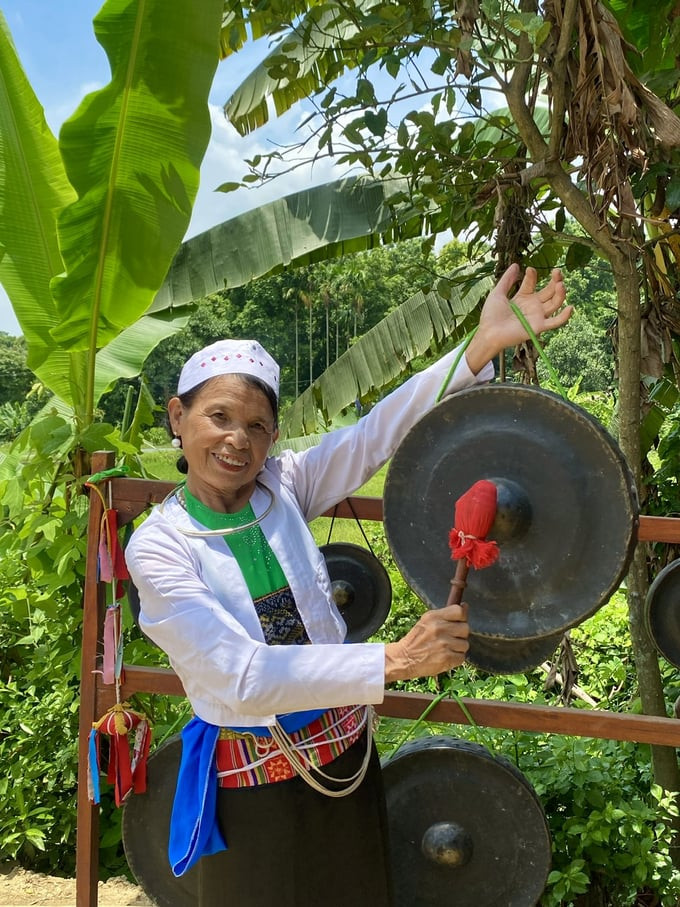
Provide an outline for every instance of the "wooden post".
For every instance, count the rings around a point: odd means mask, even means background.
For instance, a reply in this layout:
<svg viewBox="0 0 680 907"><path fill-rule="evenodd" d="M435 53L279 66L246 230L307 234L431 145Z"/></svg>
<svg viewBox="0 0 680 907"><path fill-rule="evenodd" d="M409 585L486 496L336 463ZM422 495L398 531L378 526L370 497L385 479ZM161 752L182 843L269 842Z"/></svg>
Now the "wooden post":
<svg viewBox="0 0 680 907"><path fill-rule="evenodd" d="M103 507L98 495L91 495L87 537L86 572L83 599L83 613L79 724L76 861L76 907L96 907L98 899L99 825L99 806L90 802L88 792L88 750L89 734L96 717L97 683L97 656L98 642L103 625L104 607L103 587L98 583L98 544ZM113 454L100 452L92 456L92 469L95 473L113 466Z"/></svg>
<svg viewBox="0 0 680 907"><path fill-rule="evenodd" d="M115 688L102 684L98 669L98 648L102 637L105 606L105 587L98 579L98 545L103 506L98 494L92 494L90 500L87 546L87 559L83 603L78 782L76 870L76 907L98 907L99 807L90 803L87 784L88 740L93 722L115 702ZM609 712L604 710L541 706L533 704L487 701L468 698L457 701L443 700L428 712L428 720L464 724L471 720L480 726L592 737L680 747L680 721L670 718ZM132 521L151 505L162 500L175 483L144 479L114 478L108 483L120 526ZM182 683L171 669L127 665L121 695L125 699L137 692L152 692L164 695L183 695ZM431 695L387 691L383 703L376 709L381 715L416 720L432 706ZM382 498L350 497L325 513L327 517L349 518L383 521ZM638 541L680 542L680 519L640 516ZM113 453L99 452L92 456L92 470L97 473L114 465Z"/></svg>

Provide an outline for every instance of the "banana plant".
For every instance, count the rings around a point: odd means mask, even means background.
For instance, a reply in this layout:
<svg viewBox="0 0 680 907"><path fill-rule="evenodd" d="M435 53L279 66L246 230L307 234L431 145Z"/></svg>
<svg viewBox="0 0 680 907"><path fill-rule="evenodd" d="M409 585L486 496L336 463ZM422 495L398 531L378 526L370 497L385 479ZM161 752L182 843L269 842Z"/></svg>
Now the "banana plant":
<svg viewBox="0 0 680 907"><path fill-rule="evenodd" d="M210 135L208 95L219 59L223 0L204 0L198 8L179 0L107 0L94 20L94 33L108 55L112 79L104 88L87 96L62 128L59 143L49 130L42 109L23 71L4 18L0 19L0 276L27 342L29 367L56 396L71 407L80 430L93 420L96 394L132 368L137 373L147 353L188 315L184 312L147 313L186 230L198 186L199 169Z"/></svg>
<svg viewBox="0 0 680 907"><path fill-rule="evenodd" d="M476 311L494 284L491 276L480 278L470 273L457 275L457 281L442 280L429 292L418 292L408 299L360 338L300 395L286 412L281 425L281 442L326 431L333 421L347 407L376 393L403 374L410 362L448 339L462 340L476 321Z"/></svg>
<svg viewBox="0 0 680 907"><path fill-rule="evenodd" d="M54 393L53 418L74 414L74 437L81 437L93 421L97 400L118 378L137 376L148 353L160 340L184 326L195 301L221 288L235 287L290 264L301 264L366 249L383 242L421 234L428 217L410 206L405 181L350 177L280 199L230 220L180 245L198 186L198 172L209 136L207 97L218 59L240 46L245 36L237 18L216 0L202 5L199 15L189 11L181 0L107 0L94 21L94 33L108 54L112 74L110 84L88 96L62 128L59 141L49 131L42 108L23 71L6 24L0 13L0 242L0 276L27 341L30 369ZM370 354L373 384L386 379L379 359ZM408 330L396 356L402 361L409 347Z"/></svg>

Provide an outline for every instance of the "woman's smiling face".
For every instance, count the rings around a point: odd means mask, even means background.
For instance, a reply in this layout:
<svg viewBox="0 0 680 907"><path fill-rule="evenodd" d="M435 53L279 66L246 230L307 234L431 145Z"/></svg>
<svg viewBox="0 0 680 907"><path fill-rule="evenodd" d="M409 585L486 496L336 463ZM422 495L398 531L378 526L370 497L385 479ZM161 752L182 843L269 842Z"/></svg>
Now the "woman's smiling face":
<svg viewBox="0 0 680 907"><path fill-rule="evenodd" d="M264 393L239 375L229 374L210 379L200 388L189 406L183 405L179 397L173 397L167 405L172 431L182 439L182 451L188 463L187 486L192 495L216 511L236 512L246 505L255 487L255 481L278 434L271 404Z"/></svg>

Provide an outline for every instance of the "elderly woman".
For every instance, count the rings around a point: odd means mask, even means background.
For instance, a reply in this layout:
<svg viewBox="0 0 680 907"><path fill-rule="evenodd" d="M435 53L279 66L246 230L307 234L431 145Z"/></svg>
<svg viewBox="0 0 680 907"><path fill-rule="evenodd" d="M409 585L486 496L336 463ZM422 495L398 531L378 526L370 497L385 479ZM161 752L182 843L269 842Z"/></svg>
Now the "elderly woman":
<svg viewBox="0 0 680 907"><path fill-rule="evenodd" d="M167 653L196 714L183 733L183 752L170 835L170 861L177 876L196 863L202 907L263 905L270 902L287 907L332 907L346 904L385 907L391 903L390 876L380 769L372 739L371 704L381 703L386 683L444 672L462 664L466 656L468 629L464 604L427 612L399 642L344 644L345 625L333 601L326 565L307 524L358 488L387 461L407 432L432 405L458 354L453 351L391 393L355 425L327 434L314 449L268 456L277 436L278 365L256 341L225 339L196 353L186 362L168 409L175 446L182 448L187 480L135 531L127 549L127 564L140 596L140 627ZM492 357L527 337L507 300L520 272L512 265L485 301L478 329L451 377L447 394L493 377ZM555 270L548 284L537 292L535 271L528 269L514 299L536 334L565 324L570 314L561 273Z"/></svg>

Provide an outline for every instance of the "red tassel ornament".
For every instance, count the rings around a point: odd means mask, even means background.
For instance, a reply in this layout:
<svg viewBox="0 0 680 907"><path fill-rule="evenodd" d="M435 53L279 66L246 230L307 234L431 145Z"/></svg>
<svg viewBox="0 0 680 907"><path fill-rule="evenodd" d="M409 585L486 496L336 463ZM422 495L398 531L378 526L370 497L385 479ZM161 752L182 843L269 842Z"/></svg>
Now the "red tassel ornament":
<svg viewBox="0 0 680 907"><path fill-rule="evenodd" d="M151 735L150 725L145 715L132 709L127 702L117 703L102 716L92 727L90 753L90 781L91 799L98 803L98 776L100 772L100 743L102 734L109 736L109 751L107 773L107 781L114 786L115 802L119 807L132 792L141 793L146 791L146 774ZM135 733L131 753L128 735L133 729Z"/></svg>

